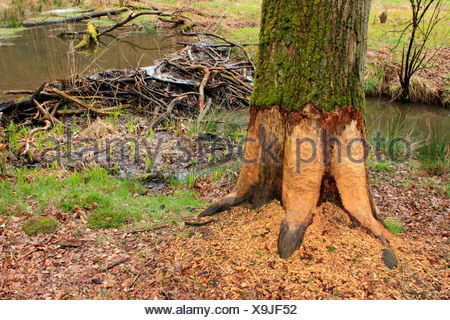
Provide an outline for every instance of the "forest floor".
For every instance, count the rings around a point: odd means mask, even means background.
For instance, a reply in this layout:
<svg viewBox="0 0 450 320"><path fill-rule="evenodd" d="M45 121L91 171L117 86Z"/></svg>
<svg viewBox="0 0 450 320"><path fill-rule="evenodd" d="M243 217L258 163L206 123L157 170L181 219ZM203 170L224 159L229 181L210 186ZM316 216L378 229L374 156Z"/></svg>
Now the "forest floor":
<svg viewBox="0 0 450 320"><path fill-rule="evenodd" d="M373 171L371 175L375 198L384 218L400 218L403 223L402 233L390 236L389 240L399 259L399 266L391 271L381 261L381 244L359 227L353 226L345 213L331 203L325 203L316 210L313 223L307 230L301 249L288 260L281 260L277 254L277 241L280 223L285 213L276 200L257 211L245 205L217 215L210 223L202 226L190 226L179 220L169 220L143 229L131 228L90 229L87 225L87 216L95 207L78 208L67 214L59 208L48 208L45 214L58 220L59 226L52 234L29 236L21 229L31 214L25 212L15 216L0 216L0 299L450 299L450 234L449 225L450 199L440 187L444 182L437 177L429 179L407 166L400 165L388 171ZM204 199L213 200L223 195L223 191L204 181L199 181L193 187Z"/></svg>

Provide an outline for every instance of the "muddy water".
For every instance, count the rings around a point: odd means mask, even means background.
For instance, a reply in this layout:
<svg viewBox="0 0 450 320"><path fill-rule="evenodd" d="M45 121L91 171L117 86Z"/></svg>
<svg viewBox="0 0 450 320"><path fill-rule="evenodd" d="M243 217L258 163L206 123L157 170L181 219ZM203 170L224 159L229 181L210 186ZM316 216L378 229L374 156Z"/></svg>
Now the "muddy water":
<svg viewBox="0 0 450 320"><path fill-rule="evenodd" d="M4 40L0 40L0 100L8 98L2 91L23 89L34 90L44 81L48 81L66 78L75 73L85 75L91 74L97 71L108 69L131 69L141 66L147 66L152 65L153 61L164 56L177 48L176 38L158 34L147 34L135 31L114 32L101 37L101 44L92 51L70 53L73 46L80 41L57 37L61 31L67 31L76 32L84 29L86 24L78 24L29 29L21 32L19 37Z"/></svg>
<svg viewBox="0 0 450 320"><path fill-rule="evenodd" d="M414 136L425 138L431 134L436 137L438 141L441 141L450 144L450 110L435 106L407 103L409 104L390 102L384 99L367 98L366 101L366 124L369 134L376 132L380 132L382 136L394 131L393 128L399 128L398 135L412 134Z"/></svg>
<svg viewBox="0 0 450 320"><path fill-rule="evenodd" d="M66 78L75 73L85 75L93 74L97 71L108 69L131 69L139 67L151 66L156 59L160 58L177 49L176 38L157 34L149 34L131 31L114 33L102 36L101 45L95 48L95 52L83 52L69 53L76 42L55 36L62 31L79 31L85 29L85 24L79 24L30 29L24 31L16 38L0 41L0 100L10 98L2 92L6 90L28 89L33 91L44 81ZM441 108L417 104L405 104L393 103L380 99L366 99L367 105L366 120L369 133L379 131L383 136L394 126L401 124L401 132L411 132L426 137L431 131L440 139L450 143L450 111ZM239 111L245 116L248 111Z"/></svg>

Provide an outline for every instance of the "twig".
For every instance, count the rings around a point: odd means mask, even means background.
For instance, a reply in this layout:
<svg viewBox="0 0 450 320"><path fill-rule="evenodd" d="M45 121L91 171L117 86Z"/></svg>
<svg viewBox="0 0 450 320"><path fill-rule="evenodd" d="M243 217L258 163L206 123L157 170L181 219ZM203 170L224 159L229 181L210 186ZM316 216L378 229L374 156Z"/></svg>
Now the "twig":
<svg viewBox="0 0 450 320"><path fill-rule="evenodd" d="M201 226L206 225L215 221L215 219L202 219L196 218L192 220L186 220L184 221L185 225L196 226Z"/></svg>
<svg viewBox="0 0 450 320"><path fill-rule="evenodd" d="M212 33L187 33L182 30L181 29L181 34L185 36L197 36L201 35L213 37L217 38L233 46L235 46L242 50L246 55L250 64L252 65L253 69L255 69L255 66L251 57L251 56L247 50L242 46L238 44L231 42L220 36Z"/></svg>
<svg viewBox="0 0 450 320"><path fill-rule="evenodd" d="M163 119L167 117L172 111L173 107L180 101L189 95L194 94L199 94L197 93L189 92L180 95L172 100L168 106L167 110L161 115L152 123L151 128L154 129L161 123Z"/></svg>
<svg viewBox="0 0 450 320"><path fill-rule="evenodd" d="M55 118L40 104L35 100L33 100L33 101L40 112L41 111L44 115L43 120L49 120L51 121L53 126L54 126L55 122L62 125L62 122Z"/></svg>
<svg viewBox="0 0 450 320"><path fill-rule="evenodd" d="M208 81L210 76L210 72L208 68L205 66L199 66L199 68L202 68L204 72L204 76L200 85L199 90L199 95L200 93L199 100L199 106L200 112L202 112L204 108L204 104L205 98L204 93L204 89Z"/></svg>
<svg viewBox="0 0 450 320"><path fill-rule="evenodd" d="M127 262L132 258L128 256L119 256L119 257L112 261L108 264L105 266L105 270L108 270L120 264Z"/></svg>
<svg viewBox="0 0 450 320"><path fill-rule="evenodd" d="M27 94L33 94L33 91L31 90L4 90L3 93L6 94L16 95Z"/></svg>
<svg viewBox="0 0 450 320"><path fill-rule="evenodd" d="M401 288L403 296L408 300L410 299L406 296L404 289L404 269L403 260L403 256L402 254L401 263L402 273L401 284Z"/></svg>
<svg viewBox="0 0 450 320"><path fill-rule="evenodd" d="M35 252L36 252L40 249L35 248L34 249L27 253L19 257L17 260L18 261L34 253Z"/></svg>
<svg viewBox="0 0 450 320"><path fill-rule="evenodd" d="M81 114L86 112L86 109L76 109L74 110L57 110L56 113L58 115L66 115L77 114ZM102 109L102 111L110 112L113 111L128 108L131 106L128 104L124 105L107 108Z"/></svg>
<svg viewBox="0 0 450 320"><path fill-rule="evenodd" d="M157 230L161 229L166 228L170 225L168 224L164 224L166 225L157 226L149 228L133 230L129 231L117 232L113 234L116 235L117 235L125 233L132 234L140 233L144 232L148 232Z"/></svg>
<svg viewBox="0 0 450 320"><path fill-rule="evenodd" d="M103 110L97 109L76 98L65 93L55 88L51 88L46 91L54 93L56 94L62 98L69 101L73 102L83 108L95 113L100 114L106 115L111 114L108 112Z"/></svg>
<svg viewBox="0 0 450 320"><path fill-rule="evenodd" d="M32 130L28 133L28 135L25 146L25 150L20 154L23 155L27 153L29 149L29 144L31 140L33 134L38 131L43 130L47 130L51 128L51 123L49 120L45 120L45 124L47 124L43 127L39 127Z"/></svg>

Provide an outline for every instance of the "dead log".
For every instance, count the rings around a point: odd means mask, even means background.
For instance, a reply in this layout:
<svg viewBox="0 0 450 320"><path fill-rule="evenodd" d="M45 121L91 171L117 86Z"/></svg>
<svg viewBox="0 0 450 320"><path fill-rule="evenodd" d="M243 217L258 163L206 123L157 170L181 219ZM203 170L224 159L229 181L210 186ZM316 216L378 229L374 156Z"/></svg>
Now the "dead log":
<svg viewBox="0 0 450 320"><path fill-rule="evenodd" d="M95 18L112 15L116 15L126 11L129 9L124 7L124 8L94 12L88 13L81 15L64 19L51 21L27 22L22 22L22 27L28 28L45 26L61 24L78 22ZM0 28L9 28L12 26L6 25L1 25Z"/></svg>

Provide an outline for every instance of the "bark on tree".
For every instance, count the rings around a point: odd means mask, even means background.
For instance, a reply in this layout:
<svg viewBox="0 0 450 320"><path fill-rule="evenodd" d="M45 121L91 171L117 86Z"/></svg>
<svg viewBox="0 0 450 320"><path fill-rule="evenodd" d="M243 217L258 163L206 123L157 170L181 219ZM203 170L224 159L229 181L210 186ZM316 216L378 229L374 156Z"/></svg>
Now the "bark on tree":
<svg viewBox="0 0 450 320"><path fill-rule="evenodd" d="M395 266L397 261L385 237L386 230L377 218L378 214L370 189L365 162L364 94L363 84L370 0L264 0L262 4L262 18L258 59L253 93L251 99L250 120L248 128L244 163L234 190L220 201L206 209L200 216L209 216L246 201L252 202L256 208L276 198L280 199L286 212L286 216L281 225L278 246L280 257L287 258L300 247L306 227L312 222L312 210L324 201L334 200L356 221L384 243L383 260L392 260L389 266Z"/></svg>

